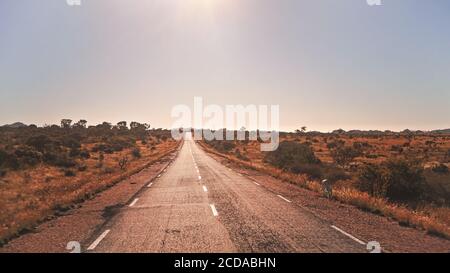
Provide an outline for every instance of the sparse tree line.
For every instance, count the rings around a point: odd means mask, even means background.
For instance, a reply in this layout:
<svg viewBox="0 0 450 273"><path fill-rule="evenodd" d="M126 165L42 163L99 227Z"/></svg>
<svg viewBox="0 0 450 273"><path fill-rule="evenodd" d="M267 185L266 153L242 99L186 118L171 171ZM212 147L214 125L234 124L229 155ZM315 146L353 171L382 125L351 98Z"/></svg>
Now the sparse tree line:
<svg viewBox="0 0 450 273"><path fill-rule="evenodd" d="M91 158L91 153L98 153L98 164L100 168L103 162L104 154L111 154L131 148L131 157L137 158L141 157L141 153L136 144L139 140L144 146L150 140L158 142L167 140L170 136L170 131L161 129L150 129L150 125L144 123L132 122L127 126L127 121L122 121L114 125L106 122L93 126L87 126L87 120L80 120L74 124L71 119L62 119L60 125L49 125L38 127L34 125L22 126L20 128L0 127L0 177L6 175L7 171L24 169L35 166L41 163L63 168L68 176L73 176L75 167L79 172L87 169L83 161ZM128 155L118 161L119 169L125 169L129 161Z"/></svg>

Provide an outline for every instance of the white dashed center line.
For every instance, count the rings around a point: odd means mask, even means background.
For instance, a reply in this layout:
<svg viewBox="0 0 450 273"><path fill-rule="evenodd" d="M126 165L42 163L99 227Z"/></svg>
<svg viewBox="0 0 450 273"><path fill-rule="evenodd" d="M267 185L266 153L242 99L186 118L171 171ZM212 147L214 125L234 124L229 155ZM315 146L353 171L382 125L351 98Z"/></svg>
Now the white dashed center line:
<svg viewBox="0 0 450 273"><path fill-rule="evenodd" d="M253 183L257 185L260 186L260 184L256 182Z"/></svg>
<svg viewBox="0 0 450 273"><path fill-rule="evenodd" d="M203 178L199 175L198 178L200 180Z"/></svg>
<svg viewBox="0 0 450 273"><path fill-rule="evenodd" d="M147 187L150 188L151 187L153 183L149 183Z"/></svg>
<svg viewBox="0 0 450 273"><path fill-rule="evenodd" d="M132 207L136 204L139 199L140 198L135 198L129 206L130 207Z"/></svg>
<svg viewBox="0 0 450 273"><path fill-rule="evenodd" d="M208 192L207 188L205 187L207 186L203 186L203 188L204 192Z"/></svg>
<svg viewBox="0 0 450 273"><path fill-rule="evenodd" d="M350 234L333 225L331 225L332 228L347 236L348 237L362 245L366 245L366 243L362 241Z"/></svg>
<svg viewBox="0 0 450 273"><path fill-rule="evenodd" d="M210 204L211 209L214 216L218 216L218 213L214 205L212 204Z"/></svg>
<svg viewBox="0 0 450 273"><path fill-rule="evenodd" d="M110 231L111 230L105 230L91 245L86 249L89 250L94 250L97 246L106 236Z"/></svg>
<svg viewBox="0 0 450 273"><path fill-rule="evenodd" d="M291 203L291 201L280 195L277 195L278 197L286 201L287 202Z"/></svg>

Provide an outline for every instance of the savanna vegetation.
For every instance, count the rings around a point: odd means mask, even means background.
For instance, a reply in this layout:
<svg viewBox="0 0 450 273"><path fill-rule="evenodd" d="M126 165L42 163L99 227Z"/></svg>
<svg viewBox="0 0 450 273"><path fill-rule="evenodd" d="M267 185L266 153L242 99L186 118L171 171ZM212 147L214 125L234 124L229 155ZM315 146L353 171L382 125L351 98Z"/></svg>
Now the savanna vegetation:
<svg viewBox="0 0 450 273"><path fill-rule="evenodd" d="M239 141L214 140L205 142L207 148L243 166L261 171L276 177L318 192L322 192L321 180L325 179L332 184L334 199L357 206L362 209L387 216L397 220L401 224L425 229L430 233L450 238L450 134L445 134L405 131L400 133L388 132L346 132L340 129L331 133L306 132L306 127L293 133L281 133L279 148L272 152L260 152L260 139L256 141L243 140Z"/></svg>
<svg viewBox="0 0 450 273"><path fill-rule="evenodd" d="M38 127L34 125L4 126L0 128L0 244L12 237L30 229L38 223L54 215L70 209L75 204L91 197L127 177L137 172L171 152L177 147L178 143L170 137L170 131L161 129L150 129L150 125L132 122L128 126L127 122L123 121L113 125L107 122L93 126L87 126L87 121L81 120L75 123L68 119L63 119L60 125L53 125Z"/></svg>

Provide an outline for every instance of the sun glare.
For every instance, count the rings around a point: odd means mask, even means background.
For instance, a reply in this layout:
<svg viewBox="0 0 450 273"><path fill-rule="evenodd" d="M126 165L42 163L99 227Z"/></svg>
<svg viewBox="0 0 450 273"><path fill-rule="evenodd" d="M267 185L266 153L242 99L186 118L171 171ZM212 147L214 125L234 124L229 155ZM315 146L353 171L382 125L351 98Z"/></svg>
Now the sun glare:
<svg viewBox="0 0 450 273"><path fill-rule="evenodd" d="M189 6L189 9L194 9L203 11L208 12L215 8L220 1L221 3L221 0L187 0L183 1L178 1L184 4L182 5Z"/></svg>

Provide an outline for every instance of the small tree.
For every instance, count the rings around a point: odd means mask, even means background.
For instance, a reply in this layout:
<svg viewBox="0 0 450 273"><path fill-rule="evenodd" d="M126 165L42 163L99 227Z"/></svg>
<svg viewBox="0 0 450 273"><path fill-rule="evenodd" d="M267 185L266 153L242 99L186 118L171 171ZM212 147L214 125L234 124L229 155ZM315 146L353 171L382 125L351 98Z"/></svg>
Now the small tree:
<svg viewBox="0 0 450 273"><path fill-rule="evenodd" d="M74 127L81 128L86 128L87 126L87 121L82 119L83 120L79 120L76 124L75 122Z"/></svg>
<svg viewBox="0 0 450 273"><path fill-rule="evenodd" d="M133 121L130 123L130 128L131 130L140 128L142 125L140 123Z"/></svg>
<svg viewBox="0 0 450 273"><path fill-rule="evenodd" d="M125 121L121 121L116 124L118 125L116 125L119 130L126 130L128 129L127 124L127 122Z"/></svg>
<svg viewBox="0 0 450 273"><path fill-rule="evenodd" d="M72 120L70 119L62 119L61 122L61 128L65 128L66 129L71 128Z"/></svg>
<svg viewBox="0 0 450 273"><path fill-rule="evenodd" d="M103 122L102 124L97 125L97 127L105 130L111 130L112 126L111 123L107 122Z"/></svg>

